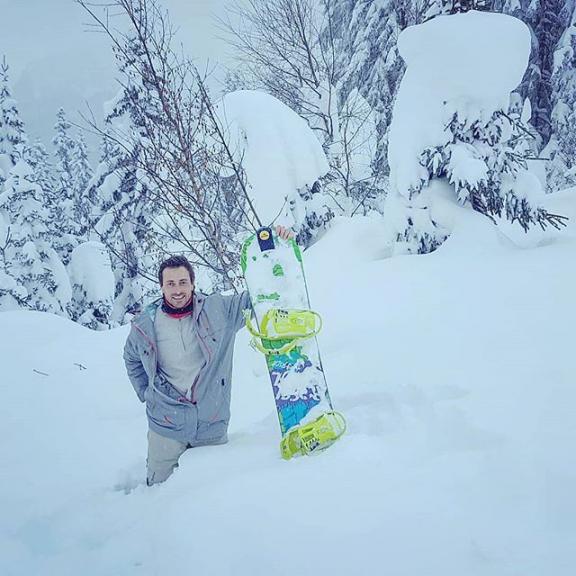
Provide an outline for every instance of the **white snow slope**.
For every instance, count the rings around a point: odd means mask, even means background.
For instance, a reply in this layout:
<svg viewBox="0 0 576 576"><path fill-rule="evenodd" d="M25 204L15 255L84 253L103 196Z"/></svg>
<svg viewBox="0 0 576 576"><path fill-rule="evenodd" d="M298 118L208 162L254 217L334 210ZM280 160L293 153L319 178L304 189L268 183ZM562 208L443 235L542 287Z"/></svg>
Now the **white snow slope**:
<svg viewBox="0 0 576 576"><path fill-rule="evenodd" d="M1 360L0 445L0 573L4 576L298 575L489 576L567 576L574 573L576 538L576 361L575 346L576 310L576 194L570 191L550 197L549 208L573 217L569 228L560 238L530 250L517 249L498 235L487 219L460 209L465 226L456 227L452 238L434 254L378 259L383 250L378 219L340 220L305 257L313 304L324 317L324 330L319 339L334 405L346 415L350 429L342 440L321 455L284 462L278 454L279 428L263 359L249 347L245 330L237 338L230 443L225 446L189 450L181 459L180 468L164 485L145 487L146 416L125 375L121 354L127 328L95 333L57 317L39 313L7 312L0 315Z"/></svg>

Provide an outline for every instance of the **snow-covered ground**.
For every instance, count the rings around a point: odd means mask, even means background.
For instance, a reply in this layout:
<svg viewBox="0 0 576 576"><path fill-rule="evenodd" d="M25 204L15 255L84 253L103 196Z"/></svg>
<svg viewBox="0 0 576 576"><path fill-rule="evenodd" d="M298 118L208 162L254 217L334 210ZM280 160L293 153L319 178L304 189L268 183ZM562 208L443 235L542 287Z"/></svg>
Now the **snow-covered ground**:
<svg viewBox="0 0 576 576"><path fill-rule="evenodd" d="M567 231L533 249L514 248L483 217L460 208L452 237L434 254L381 259L386 249L379 219L340 220L305 257L312 301L325 320L319 341L334 403L347 417L349 430L339 442L321 455L284 462L278 453L279 429L263 359L249 347L245 329L237 338L230 444L187 451L173 477L162 486L144 487L146 432L145 408L138 401L123 369L122 348L128 327L99 333L45 313L7 312L0 315L1 352L0 453L0 574L7 576L249 575L388 574L395 576L533 576L574 574L576 537L576 400L575 307L576 195L571 190L549 198L549 208L573 217Z"/></svg>

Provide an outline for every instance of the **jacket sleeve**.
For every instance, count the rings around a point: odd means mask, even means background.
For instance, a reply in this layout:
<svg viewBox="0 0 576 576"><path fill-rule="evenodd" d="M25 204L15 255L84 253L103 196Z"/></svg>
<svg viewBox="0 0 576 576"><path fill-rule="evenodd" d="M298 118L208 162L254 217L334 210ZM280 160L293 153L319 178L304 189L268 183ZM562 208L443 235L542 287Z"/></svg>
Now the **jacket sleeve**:
<svg viewBox="0 0 576 576"><path fill-rule="evenodd" d="M236 331L240 330L245 324L243 312L246 309L250 310L251 315L253 312L249 295L247 291L242 292L242 293L229 296L228 307L228 318Z"/></svg>
<svg viewBox="0 0 576 576"><path fill-rule="evenodd" d="M141 360L136 348L134 340L135 339L133 331L131 330L124 347L124 351L123 356L128 376L135 390L137 395L141 402L145 401L144 395L145 391L148 386L148 378Z"/></svg>

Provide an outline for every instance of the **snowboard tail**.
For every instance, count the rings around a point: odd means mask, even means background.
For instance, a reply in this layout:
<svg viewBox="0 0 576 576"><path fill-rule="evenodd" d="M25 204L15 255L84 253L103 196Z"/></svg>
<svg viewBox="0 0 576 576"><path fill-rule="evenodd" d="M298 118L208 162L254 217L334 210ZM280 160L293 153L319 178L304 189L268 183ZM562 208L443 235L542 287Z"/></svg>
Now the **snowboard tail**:
<svg viewBox="0 0 576 576"><path fill-rule="evenodd" d="M333 410L321 361L316 337L322 326L321 316L310 308L300 250L293 240L284 240L275 235L270 228L263 228L244 242L241 262L256 317L257 327L252 324L249 311L245 311L246 325L252 336L252 346L264 354L273 390L282 434L281 453L284 458L288 459L298 454L309 454L323 450L336 441L345 432L345 422L343 416Z"/></svg>
<svg viewBox="0 0 576 576"><path fill-rule="evenodd" d="M304 454L308 455L325 449L332 445L335 441L343 435L346 429L346 424L343 415L338 412L332 411L324 414L309 424L297 426L288 432L283 438L281 442L281 451L283 459L289 459L298 454Z"/></svg>

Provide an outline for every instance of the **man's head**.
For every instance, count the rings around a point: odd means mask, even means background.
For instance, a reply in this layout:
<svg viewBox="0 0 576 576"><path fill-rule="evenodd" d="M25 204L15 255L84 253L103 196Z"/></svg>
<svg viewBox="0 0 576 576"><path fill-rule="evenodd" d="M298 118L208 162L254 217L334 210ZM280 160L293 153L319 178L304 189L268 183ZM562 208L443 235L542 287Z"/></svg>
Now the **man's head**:
<svg viewBox="0 0 576 576"><path fill-rule="evenodd" d="M174 308L183 308L189 304L193 294L195 277L193 268L189 261L183 256L172 256L161 263L158 275L164 298L169 305Z"/></svg>

